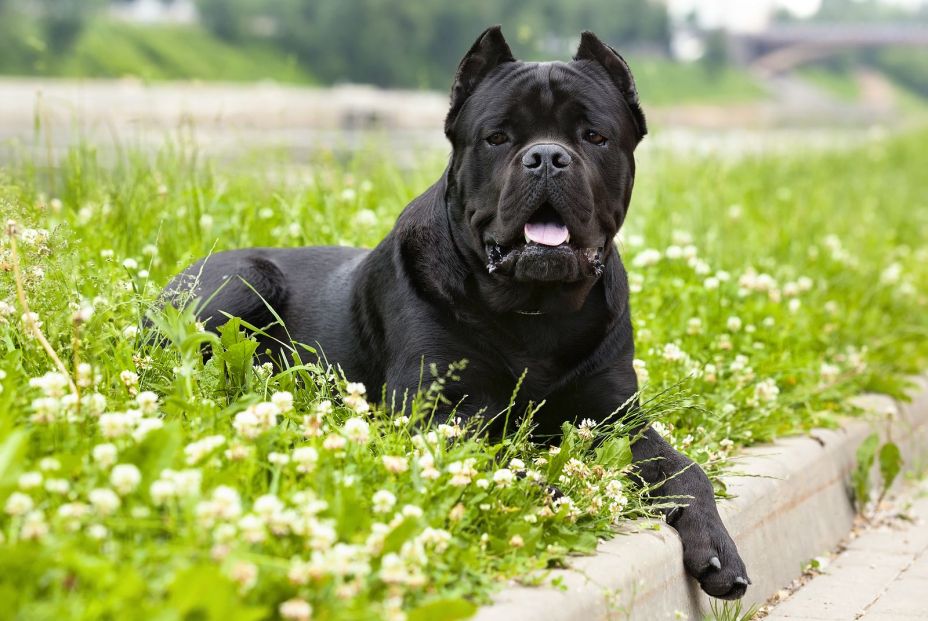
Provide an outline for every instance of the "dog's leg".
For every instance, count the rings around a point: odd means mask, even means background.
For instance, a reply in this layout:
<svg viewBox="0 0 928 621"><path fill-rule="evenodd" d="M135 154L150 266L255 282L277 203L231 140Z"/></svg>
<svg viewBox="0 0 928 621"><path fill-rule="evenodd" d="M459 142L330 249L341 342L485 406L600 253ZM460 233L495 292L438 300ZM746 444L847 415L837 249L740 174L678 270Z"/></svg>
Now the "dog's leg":
<svg viewBox="0 0 928 621"><path fill-rule="evenodd" d="M724 599L736 599L743 596L750 581L737 549L720 518L715 502L712 484L698 465L677 451L649 426L631 446L637 476L647 485L654 487L650 497L656 502L672 502L680 505L667 511L667 522L677 530L683 543L684 564L689 574L698 580L703 590L711 596Z"/></svg>

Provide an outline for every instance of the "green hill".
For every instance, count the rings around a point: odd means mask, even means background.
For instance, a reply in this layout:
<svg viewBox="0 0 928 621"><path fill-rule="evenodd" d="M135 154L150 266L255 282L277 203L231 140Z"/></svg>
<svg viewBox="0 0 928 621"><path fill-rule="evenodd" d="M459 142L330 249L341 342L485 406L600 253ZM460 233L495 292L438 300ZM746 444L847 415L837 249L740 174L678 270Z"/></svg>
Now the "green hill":
<svg viewBox="0 0 928 621"><path fill-rule="evenodd" d="M102 78L133 76L148 80L202 79L207 80L248 81L265 79L301 83L313 82L311 76L292 59L270 47L255 43L231 45L220 40L198 27L186 26L141 26L99 20L84 31L71 50L57 58L46 52L37 61L33 70L27 67L11 68L0 67L8 73L24 73L57 76Z"/></svg>

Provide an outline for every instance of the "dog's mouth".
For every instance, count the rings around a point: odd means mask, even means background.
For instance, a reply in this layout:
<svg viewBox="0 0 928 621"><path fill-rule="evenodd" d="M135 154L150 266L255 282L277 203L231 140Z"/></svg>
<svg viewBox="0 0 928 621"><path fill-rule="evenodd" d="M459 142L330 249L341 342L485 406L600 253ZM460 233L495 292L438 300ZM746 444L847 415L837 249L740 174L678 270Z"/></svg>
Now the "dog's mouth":
<svg viewBox="0 0 928 621"><path fill-rule="evenodd" d="M541 204L523 225L523 239L504 246L493 239L486 244L488 273L510 276L519 281L570 282L600 276L603 270L602 258L604 246L582 247L571 243L571 233L567 225L552 205L546 202Z"/></svg>
<svg viewBox="0 0 928 621"><path fill-rule="evenodd" d="M526 244L537 244L554 247L569 243L570 233L567 226L553 207L546 202L536 211L524 225L524 237Z"/></svg>

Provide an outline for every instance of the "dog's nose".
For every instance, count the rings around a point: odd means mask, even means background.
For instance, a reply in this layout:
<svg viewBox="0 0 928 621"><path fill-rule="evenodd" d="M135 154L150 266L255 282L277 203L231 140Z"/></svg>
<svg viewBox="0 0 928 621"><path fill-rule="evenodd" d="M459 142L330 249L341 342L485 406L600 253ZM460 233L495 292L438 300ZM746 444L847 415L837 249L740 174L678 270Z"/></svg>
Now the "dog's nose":
<svg viewBox="0 0 928 621"><path fill-rule="evenodd" d="M571 164L572 158L565 148L559 145L551 143L541 143L533 145L526 150L522 157L522 165L530 172L537 175L554 174L566 168Z"/></svg>

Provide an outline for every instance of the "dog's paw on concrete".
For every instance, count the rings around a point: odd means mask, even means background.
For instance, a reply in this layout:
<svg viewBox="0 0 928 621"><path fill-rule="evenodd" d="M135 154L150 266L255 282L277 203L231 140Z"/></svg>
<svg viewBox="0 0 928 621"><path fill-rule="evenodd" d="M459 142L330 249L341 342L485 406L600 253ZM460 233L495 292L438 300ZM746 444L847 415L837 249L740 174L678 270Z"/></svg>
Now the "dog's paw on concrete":
<svg viewBox="0 0 928 621"><path fill-rule="evenodd" d="M734 600L742 597L751 583L745 566L734 543L715 512L704 512L695 507L687 507L672 511L667 520L678 532L682 540L684 552L683 558L686 571L698 581L702 589L710 596L721 599Z"/></svg>

